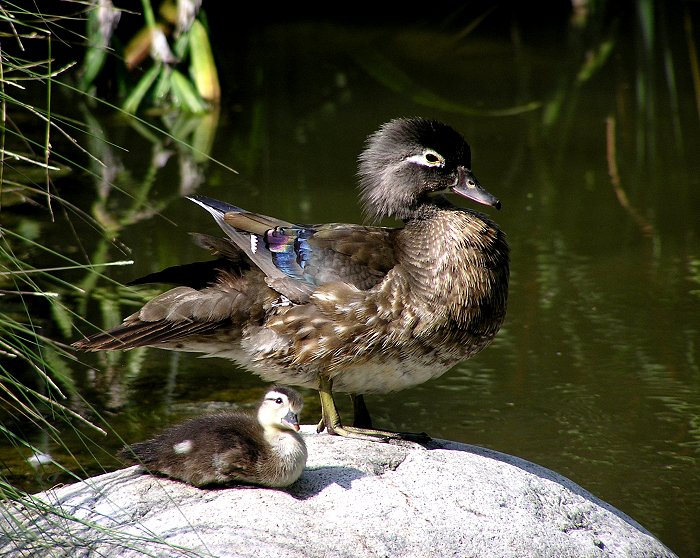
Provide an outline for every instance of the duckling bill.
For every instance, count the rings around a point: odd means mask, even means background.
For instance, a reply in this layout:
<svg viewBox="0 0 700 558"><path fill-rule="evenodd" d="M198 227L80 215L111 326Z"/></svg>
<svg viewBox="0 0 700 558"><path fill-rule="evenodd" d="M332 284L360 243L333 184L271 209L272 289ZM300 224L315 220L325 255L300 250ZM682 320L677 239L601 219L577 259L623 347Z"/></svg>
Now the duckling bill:
<svg viewBox="0 0 700 558"><path fill-rule="evenodd" d="M216 485L250 484L268 487L287 487L299 478L306 464L307 450L304 440L298 433L299 427L298 416L304 401L294 389L278 386L267 392L260 404L256 416L240 412L222 413L198 417L167 429L155 438L127 446L119 454L125 462L142 465L149 472L167 476L200 487Z"/></svg>
<svg viewBox="0 0 700 558"><path fill-rule="evenodd" d="M505 319L509 274L509 249L499 225L482 213L453 205L448 194L499 209L500 201L481 186L472 171L470 147L458 132L441 122L416 118L391 120L370 136L359 160L360 197L368 218L377 221L387 216L403 220L403 226L396 228L350 224L299 225L253 212L210 198L195 195L189 199L208 211L226 235L225 239L197 233L194 239L217 259L169 268L138 281L174 283L178 286L154 298L114 329L74 343L76 347L88 350L112 350L146 346L196 352L233 359L267 381L318 389L321 398L322 418L319 428L338 435L384 439L392 434L343 425L334 403L333 391L350 393L357 404L355 420L367 428L371 423L362 400L362 394L391 392L415 386L439 376L489 345Z"/></svg>

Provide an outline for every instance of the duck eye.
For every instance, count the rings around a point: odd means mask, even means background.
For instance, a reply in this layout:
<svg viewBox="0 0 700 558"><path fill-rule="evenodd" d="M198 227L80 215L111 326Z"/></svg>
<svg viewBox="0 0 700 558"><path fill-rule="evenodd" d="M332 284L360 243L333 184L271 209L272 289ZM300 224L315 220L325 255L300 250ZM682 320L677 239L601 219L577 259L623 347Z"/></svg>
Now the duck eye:
<svg viewBox="0 0 700 558"><path fill-rule="evenodd" d="M424 158L425 156L425 161L431 165L437 165L443 162L442 158L436 153L434 152L429 151L425 153Z"/></svg>
<svg viewBox="0 0 700 558"><path fill-rule="evenodd" d="M280 397L279 397L275 399L275 403L279 405L281 405L283 403L283 399Z"/></svg>
<svg viewBox="0 0 700 558"><path fill-rule="evenodd" d="M444 167L445 163L445 159L439 153L429 149L418 155L413 155L407 158L406 161L425 167Z"/></svg>

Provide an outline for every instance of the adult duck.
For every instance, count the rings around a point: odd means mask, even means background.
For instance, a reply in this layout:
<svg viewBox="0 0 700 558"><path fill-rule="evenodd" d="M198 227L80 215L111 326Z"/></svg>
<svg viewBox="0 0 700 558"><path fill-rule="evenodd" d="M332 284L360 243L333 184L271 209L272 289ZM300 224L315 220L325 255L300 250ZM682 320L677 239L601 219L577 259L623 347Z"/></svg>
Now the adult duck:
<svg viewBox="0 0 700 558"><path fill-rule="evenodd" d="M404 221L400 228L344 224L300 225L247 211L230 204L201 196L189 198L209 212L228 237L194 235L199 244L217 256L217 260L178 266L148 276L138 282L165 282L179 285L153 299L113 329L74 343L76 347L89 350L127 349L142 346L188 351L233 359L266 380L319 390L323 415L318 427L337 435L386 439L394 433L373 430L361 394L390 392L409 388L437 377L489 345L505 318L509 275L509 251L503 231L481 212L455 206L445 195L454 194L499 209L500 201L481 186L472 172L470 147L452 127L429 119L393 119L370 136L359 160L360 197L370 220L393 217ZM343 426L333 399L333 391L353 394L355 405L355 426Z"/></svg>

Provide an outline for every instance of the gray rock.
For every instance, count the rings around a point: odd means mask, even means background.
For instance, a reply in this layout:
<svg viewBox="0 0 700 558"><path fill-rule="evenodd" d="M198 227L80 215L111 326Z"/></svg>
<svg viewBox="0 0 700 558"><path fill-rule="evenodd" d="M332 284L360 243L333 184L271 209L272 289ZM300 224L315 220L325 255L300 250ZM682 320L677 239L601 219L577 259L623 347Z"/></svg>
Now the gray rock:
<svg viewBox="0 0 700 558"><path fill-rule="evenodd" d="M425 447L414 444L393 445L342 439L312 432L312 427L302 428L310 452L307 468L300 479L286 490L243 488L202 490L178 482L141 474L136 466L37 494L29 507L7 502L0 509L0 556L90 556L111 557L170 556L265 557L519 557L672 557L676 556L635 521L558 474L521 459L474 446L438 440ZM52 504L54 511L41 511L44 502Z"/></svg>

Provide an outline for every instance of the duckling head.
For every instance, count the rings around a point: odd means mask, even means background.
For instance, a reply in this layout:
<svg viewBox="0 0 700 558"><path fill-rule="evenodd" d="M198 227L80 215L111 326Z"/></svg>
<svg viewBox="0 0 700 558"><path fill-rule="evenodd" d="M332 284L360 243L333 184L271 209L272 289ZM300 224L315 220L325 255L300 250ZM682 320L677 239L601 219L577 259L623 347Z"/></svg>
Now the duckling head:
<svg viewBox="0 0 700 558"><path fill-rule="evenodd" d="M300 394L294 390L286 387L276 386L266 393L259 407L257 416L260 423L265 429L274 429L300 431L298 416L303 406L303 400Z"/></svg>
<svg viewBox="0 0 700 558"><path fill-rule="evenodd" d="M430 201L431 195L438 193L454 193L485 205L500 208L500 201L481 186L471 171L471 154L470 147L461 135L451 127L436 121L418 118L390 120L368 138L366 147L359 158L359 175L361 195L367 217L378 219L387 215L406 220L416 216Z"/></svg>

